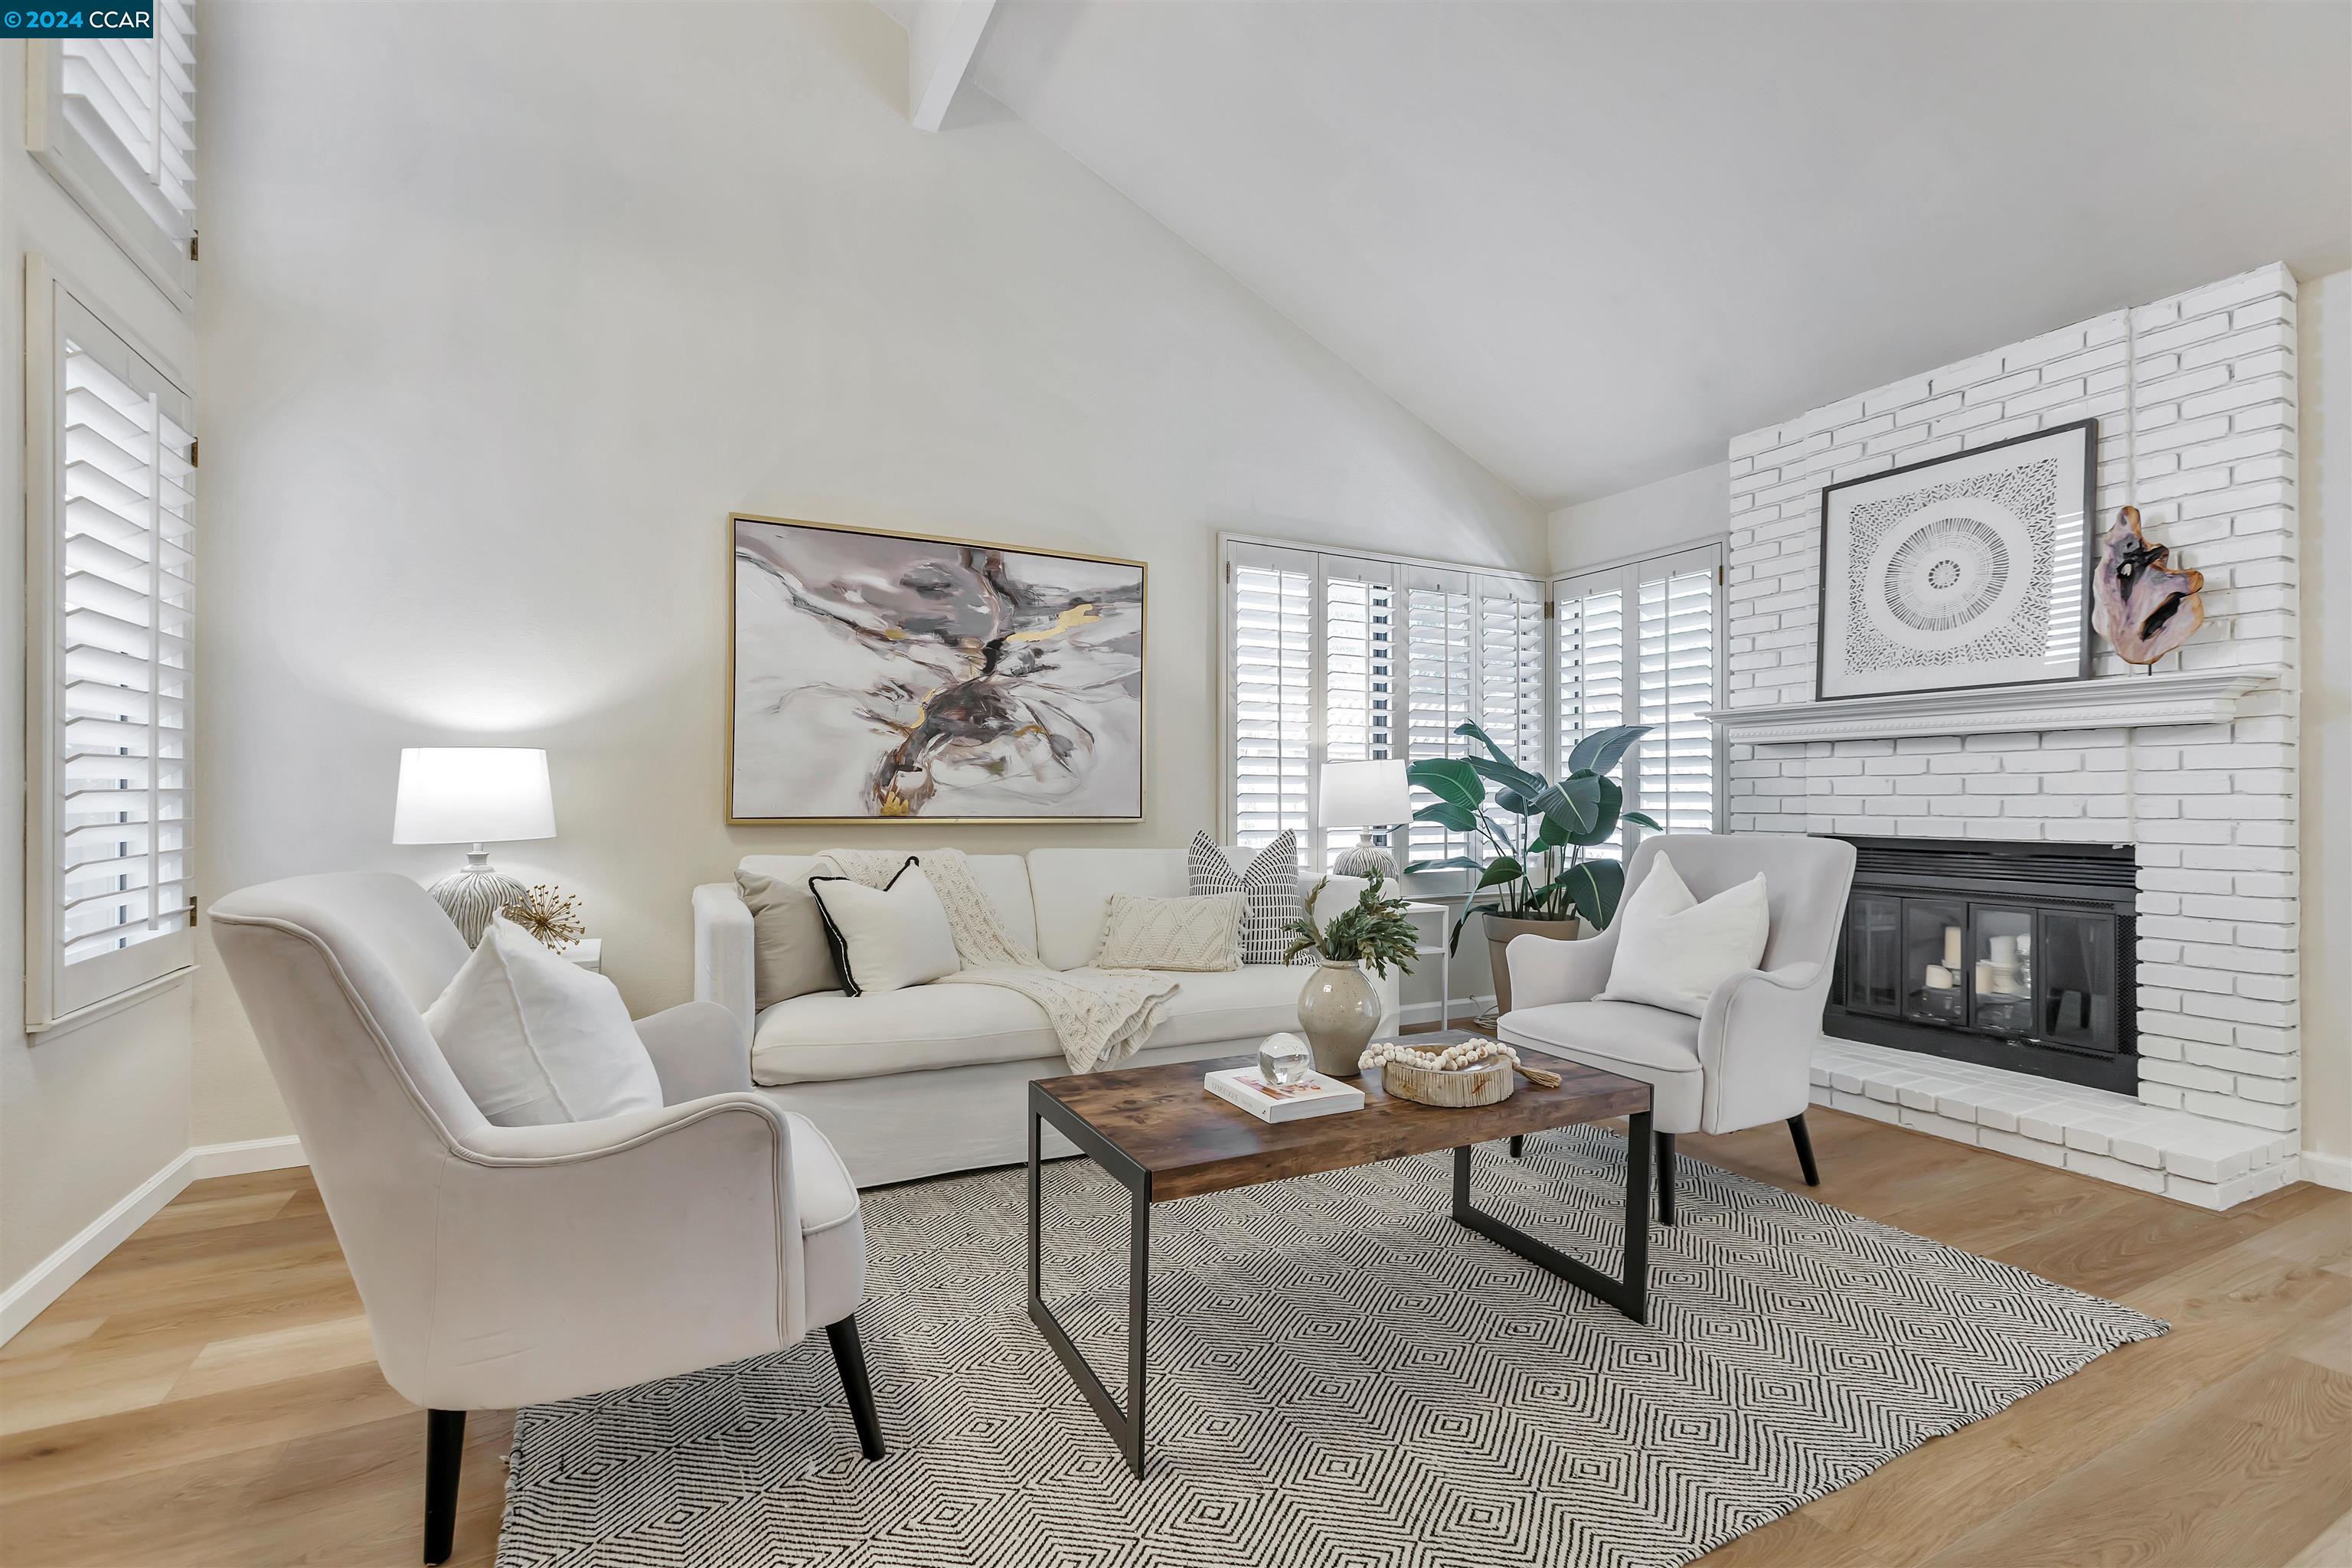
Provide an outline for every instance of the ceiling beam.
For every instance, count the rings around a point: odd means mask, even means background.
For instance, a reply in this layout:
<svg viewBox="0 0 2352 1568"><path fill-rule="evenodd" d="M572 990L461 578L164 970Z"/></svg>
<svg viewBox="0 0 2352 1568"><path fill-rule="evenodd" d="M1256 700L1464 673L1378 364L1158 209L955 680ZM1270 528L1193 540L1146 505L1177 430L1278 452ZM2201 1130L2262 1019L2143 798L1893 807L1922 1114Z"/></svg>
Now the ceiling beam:
<svg viewBox="0 0 2352 1568"><path fill-rule="evenodd" d="M997 0L917 0L908 27L908 114L916 129L938 132L974 57Z"/></svg>

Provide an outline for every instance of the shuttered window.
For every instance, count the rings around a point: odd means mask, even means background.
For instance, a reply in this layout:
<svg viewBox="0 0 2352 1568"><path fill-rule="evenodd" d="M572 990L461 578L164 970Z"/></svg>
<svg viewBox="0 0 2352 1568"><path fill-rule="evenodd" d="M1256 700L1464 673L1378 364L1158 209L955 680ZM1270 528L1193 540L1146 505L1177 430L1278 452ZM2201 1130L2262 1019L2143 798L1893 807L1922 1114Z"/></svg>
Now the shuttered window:
<svg viewBox="0 0 2352 1568"><path fill-rule="evenodd" d="M32 57L28 149L179 303L189 302L195 215L194 174L195 29L193 10L184 0L155 0L152 39L62 39Z"/></svg>
<svg viewBox="0 0 2352 1568"><path fill-rule="evenodd" d="M1323 762L1462 755L1472 744L1453 732L1465 719L1481 721L1507 751L1539 762L1548 736L1540 579L1230 537L1223 542L1229 841L1258 848L1285 828L1298 830L1304 864L1325 868L1364 831L1353 826L1326 829L1314 819L1317 778ZM1467 841L1427 824L1370 831L1403 863L1467 851ZM1424 885L1431 891L1463 880L1451 872ZM1430 798L1415 789L1414 806Z"/></svg>
<svg viewBox="0 0 2352 1568"><path fill-rule="evenodd" d="M1626 808L1649 814L1669 831L1712 831L1717 822L1718 767L1714 729L1705 714L1716 705L1720 643L1719 547L1710 546L1554 580L1557 691L1555 768L1564 771L1567 755L1584 735L1622 723L1652 726L1622 767Z"/></svg>
<svg viewBox="0 0 2352 1568"><path fill-rule="evenodd" d="M43 1027L187 966L191 960L189 763L193 626L189 542L195 448L186 393L32 259L26 344L49 373L28 403L28 692L34 755L28 759L28 1027Z"/></svg>

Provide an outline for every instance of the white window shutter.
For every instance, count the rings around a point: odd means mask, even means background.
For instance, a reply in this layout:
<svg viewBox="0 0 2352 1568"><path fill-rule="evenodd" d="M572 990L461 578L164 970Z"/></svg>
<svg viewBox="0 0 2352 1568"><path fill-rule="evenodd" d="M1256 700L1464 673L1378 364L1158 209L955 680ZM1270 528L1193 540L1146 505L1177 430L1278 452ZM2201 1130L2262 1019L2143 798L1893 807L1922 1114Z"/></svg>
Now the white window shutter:
<svg viewBox="0 0 2352 1568"><path fill-rule="evenodd" d="M1312 831L1311 801L1313 592L1317 563L1312 553L1282 548L1234 545L1227 549L1226 620L1229 816L1233 843L1249 848L1262 847L1286 828L1297 831L1304 841Z"/></svg>
<svg viewBox="0 0 2352 1568"><path fill-rule="evenodd" d="M1717 823L1717 748L1713 725L1705 715L1715 706L1717 651L1717 552L1712 547L1647 563L1640 581L1638 719L1653 728L1637 744L1633 772L1636 806L1671 832L1713 832Z"/></svg>
<svg viewBox="0 0 2352 1568"><path fill-rule="evenodd" d="M1547 668L1542 590L1533 580L1481 575L1475 579L1478 655L1477 721L1502 750L1524 765L1540 770L1545 763Z"/></svg>
<svg viewBox="0 0 2352 1568"><path fill-rule="evenodd" d="M28 263L27 352L47 363L46 394L28 400L28 694L36 707L28 727L27 1027L45 1027L187 966L193 959L188 790L194 633L189 554L194 448L187 395L34 260Z"/></svg>
<svg viewBox="0 0 2352 1568"><path fill-rule="evenodd" d="M196 203L194 173L196 37L194 11L184 0L156 0L152 38L69 38L28 47L26 149L183 309L193 303Z"/></svg>
<svg viewBox="0 0 2352 1568"><path fill-rule="evenodd" d="M1407 574L1407 758L1415 761L1465 754L1472 743L1454 731L1475 712L1472 593L1469 573L1414 567ZM1449 832L1433 823L1415 822L1409 832L1412 860L1435 859L1471 853L1472 836ZM1409 795L1415 810L1433 802L1436 797L1416 784Z"/></svg>
<svg viewBox="0 0 2352 1568"><path fill-rule="evenodd" d="M1320 666L1324 686L1322 762L1370 761L1401 756L1402 711L1400 704L1403 652L1399 573L1384 562L1323 554L1319 567L1322 582L1323 650ZM1395 849L1391 830L1324 827L1318 820L1309 864L1322 870L1368 832L1373 843ZM1398 855L1400 867L1410 857Z"/></svg>
<svg viewBox="0 0 2352 1568"><path fill-rule="evenodd" d="M1653 559L1562 577L1552 583L1557 609L1554 640L1558 694L1555 768L1563 774L1574 745L1587 735L1622 724L1647 724L1652 730L1627 755L1619 773L1627 809L1649 814L1668 831L1713 831L1717 822L1718 763L1716 733L1706 714L1715 704L1720 648L1719 547L1708 546ZM1628 828L1628 847L1641 830Z"/></svg>

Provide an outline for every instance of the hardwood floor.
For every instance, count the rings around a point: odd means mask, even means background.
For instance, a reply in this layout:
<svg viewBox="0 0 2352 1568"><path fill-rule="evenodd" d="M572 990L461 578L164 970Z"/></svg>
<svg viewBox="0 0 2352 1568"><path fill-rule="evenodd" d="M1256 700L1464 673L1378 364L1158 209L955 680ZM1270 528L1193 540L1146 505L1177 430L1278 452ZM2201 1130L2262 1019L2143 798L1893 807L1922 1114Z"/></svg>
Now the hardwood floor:
<svg viewBox="0 0 2352 1568"><path fill-rule="evenodd" d="M2226 1215L2209 1215L2083 1177L1818 1109L1811 1116L1828 1202L2120 1300L2171 1321L2172 1334L2118 1352L1992 1418L1936 1441L1707 1557L1718 1568L2005 1568L2094 1563L2111 1568L2352 1568L2352 1195L2296 1185ZM373 1364L356 1294L308 1173L290 1171L210 1181L190 1188L0 1352L0 1562L11 1568L157 1568L181 1564L410 1564L418 1561L425 1418L386 1387ZM511 1422L504 1413L476 1413L469 1428L455 1563L492 1562ZM1725 1138L1685 1137L1682 1151L1767 1182L1798 1184L1788 1133L1778 1126Z"/></svg>

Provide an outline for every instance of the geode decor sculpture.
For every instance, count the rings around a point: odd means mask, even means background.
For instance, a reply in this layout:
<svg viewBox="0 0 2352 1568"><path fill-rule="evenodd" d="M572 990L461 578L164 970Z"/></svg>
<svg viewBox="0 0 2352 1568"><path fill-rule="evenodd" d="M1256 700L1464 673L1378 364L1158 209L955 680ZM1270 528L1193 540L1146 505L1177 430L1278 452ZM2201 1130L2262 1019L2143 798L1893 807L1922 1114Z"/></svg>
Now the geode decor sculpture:
<svg viewBox="0 0 2352 1568"><path fill-rule="evenodd" d="M2184 644L2203 624L2201 572L2168 566L2169 546L2149 544L2142 532L2140 513L2136 507L2125 506L2105 534L2094 586L2098 628L2126 662L2149 667Z"/></svg>

